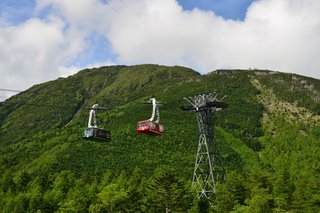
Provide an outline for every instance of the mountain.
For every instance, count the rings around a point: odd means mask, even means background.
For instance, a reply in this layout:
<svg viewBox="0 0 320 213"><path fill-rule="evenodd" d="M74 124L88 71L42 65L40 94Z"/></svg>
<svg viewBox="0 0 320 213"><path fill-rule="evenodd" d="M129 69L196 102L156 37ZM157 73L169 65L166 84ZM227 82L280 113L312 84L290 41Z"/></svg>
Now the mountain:
<svg viewBox="0 0 320 213"><path fill-rule="evenodd" d="M36 85L27 90L0 103L0 212L195 212L202 208L191 185L199 134L195 113L182 111L180 107L189 103L182 98L213 91L231 107L215 113L215 138L220 147L220 153L226 172L226 180L218 184L218 190L211 202L210 211L217 212L318 212L320 204L320 80L297 75L265 70L218 70L202 75L191 69L177 66L171 67L150 64L133 66L112 66L83 70L72 76ZM161 138L138 134L136 130L136 121L148 119L151 115L151 106L141 103L154 97L161 102L160 110L161 121L165 129L165 133ZM108 109L97 113L99 127L111 130L112 138L111 142L99 142L82 139L81 135L87 124L90 107L96 103Z"/></svg>

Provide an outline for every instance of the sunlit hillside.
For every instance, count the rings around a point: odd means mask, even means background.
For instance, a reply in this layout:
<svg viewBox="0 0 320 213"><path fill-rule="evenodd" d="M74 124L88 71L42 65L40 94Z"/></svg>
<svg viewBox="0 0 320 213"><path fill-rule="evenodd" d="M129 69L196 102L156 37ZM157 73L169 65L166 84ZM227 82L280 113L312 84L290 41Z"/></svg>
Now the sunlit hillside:
<svg viewBox="0 0 320 213"><path fill-rule="evenodd" d="M218 183L218 191L211 201L210 212L318 212L320 204L320 80L284 73L259 70L217 70L204 75L185 67L169 67L157 65L139 65L135 66L112 66L83 70L72 76L36 85L0 104L0 212L196 212L203 207L191 185L199 134L195 112L185 112L179 107L189 104L182 98L194 95L212 92L217 93L231 107L215 113L215 138L220 147L220 153L226 172L226 180ZM160 117L165 129L163 136L154 137L137 133L136 128L137 121L150 118L152 107L142 103L154 97L161 102ZM108 109L98 112L97 117L99 127L110 130L112 135L112 141L94 141L82 139L82 132L87 125L90 107L96 103Z"/></svg>

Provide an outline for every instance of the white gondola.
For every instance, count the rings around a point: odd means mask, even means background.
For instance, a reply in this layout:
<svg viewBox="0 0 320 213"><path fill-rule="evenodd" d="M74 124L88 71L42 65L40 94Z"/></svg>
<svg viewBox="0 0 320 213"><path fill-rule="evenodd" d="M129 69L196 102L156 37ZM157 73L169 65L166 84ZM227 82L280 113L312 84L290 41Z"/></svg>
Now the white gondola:
<svg viewBox="0 0 320 213"><path fill-rule="evenodd" d="M97 126L96 111L98 110L105 109L100 107L99 108L98 104L94 104L90 110L89 114L88 127L84 129L83 135L81 136L85 139L96 140L110 141L111 139L111 132L105 129L99 128Z"/></svg>

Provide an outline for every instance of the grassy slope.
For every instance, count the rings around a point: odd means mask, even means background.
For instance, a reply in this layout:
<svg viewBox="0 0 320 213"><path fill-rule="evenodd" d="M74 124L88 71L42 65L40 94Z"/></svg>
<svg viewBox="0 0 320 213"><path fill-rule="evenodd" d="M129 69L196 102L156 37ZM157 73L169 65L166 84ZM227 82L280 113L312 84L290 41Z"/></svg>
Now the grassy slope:
<svg viewBox="0 0 320 213"><path fill-rule="evenodd" d="M11 149L20 150L15 157L9 157L11 163L2 163L2 167L19 169L23 164L24 159L28 164L27 169L44 161L48 168L48 161L36 157L45 156L51 151L60 163L57 170L72 168L81 171L89 171L110 168L127 169L144 163L149 170L155 165L172 165L176 163L192 167L197 138L195 114L182 112L178 107L187 103L181 98L191 95L214 91L219 94L228 96L224 99L230 106L228 110L217 113L217 125L230 132L234 138L238 138L250 148L256 151L261 149L258 139L263 135L261 120L264 107L255 97L261 92L251 84L248 74L270 87L271 80L265 75L257 75L252 72L234 71L217 71L201 77L195 72L186 68L149 65L141 65L132 67L118 66L82 71L74 76L35 86L23 93L5 102L1 108L1 112L7 116L0 116L3 121L1 132L1 145L14 144L4 148L5 152ZM86 124L88 111L84 108L91 106L95 102L110 109L106 112L99 113L99 120L102 126L112 130L113 139L110 144L84 142L80 137L82 129ZM136 121L148 118L151 111L151 107L139 103L153 96L164 103L161 109L161 121L165 124L166 134L160 138L155 138L138 135L135 131ZM191 154L184 160L176 161L179 155L186 150ZM284 85L279 80L279 85L273 83L271 88ZM285 74L279 75L274 79L285 78ZM92 150L90 154L86 154L87 150ZM120 163L116 158L121 157ZM160 158L164 162L157 162ZM35 161L30 164L30 159Z"/></svg>
<svg viewBox="0 0 320 213"><path fill-rule="evenodd" d="M130 173L135 167L141 168L146 175L151 175L156 167L170 167L176 169L176 174L182 177L191 178L198 137L195 113L181 111L179 107L187 104L182 97L209 92L217 92L219 97L228 96L223 100L230 105L229 109L216 113L216 130L217 140L221 143L223 159L228 173L233 172L246 176L267 176L270 181L275 181L273 173L279 174L285 169L289 169L291 177L296 179L296 187L302 187L300 176L314 180L318 174L319 139L320 131L317 125L307 126L298 121L290 123L284 118L288 115L271 112L261 101L260 96L266 94L251 81L257 79L264 87L273 91L277 100L299 105L306 108L315 115L319 112L319 81L299 76L265 71L217 71L202 76L192 70L181 67L169 67L153 65L128 66L114 66L82 71L71 77L38 85L0 104L0 119L1 127L0 148L1 156L0 160L1 170L10 172L17 176L24 171L34 177L45 174L49 176L67 169L79 176L87 174L100 176L108 169L117 174L124 170ZM85 108L95 103L106 107L110 110L98 114L98 119L101 123L101 127L110 129L113 137L111 143L98 143L81 139L81 133L87 122L88 112ZM149 118L152 107L140 103L154 96L164 104L160 107L161 121L165 126L166 133L161 137L150 137L136 133L135 126L137 121ZM249 178L246 182L248 187L255 182ZM264 120L267 114L271 123ZM313 170L309 171L306 166L311 166ZM295 174L299 168L302 174Z"/></svg>

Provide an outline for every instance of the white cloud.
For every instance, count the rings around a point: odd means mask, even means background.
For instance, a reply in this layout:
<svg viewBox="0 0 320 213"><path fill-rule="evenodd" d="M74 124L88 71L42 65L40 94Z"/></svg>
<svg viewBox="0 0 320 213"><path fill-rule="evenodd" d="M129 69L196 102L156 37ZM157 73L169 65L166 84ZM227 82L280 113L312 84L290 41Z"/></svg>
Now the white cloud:
<svg viewBox="0 0 320 213"><path fill-rule="evenodd" d="M32 18L18 25L10 26L4 21L0 22L0 50L0 73L2 77L0 81L1 88L10 88L18 90L22 90L26 89L34 84L50 80L59 77L64 70L68 69L67 64L75 58L86 48L85 39L85 33L80 30L73 30L73 27L67 26L67 23L59 17L52 14L48 14L45 19ZM7 92L4 96L8 96Z"/></svg>
<svg viewBox="0 0 320 213"><path fill-rule="evenodd" d="M320 62L318 58L320 51L320 1L316 0L301 1L297 0L257 0L249 7L244 21L225 20L211 12L207 12L197 9L186 11L174 0L110 0L105 3L98 0L36 0L35 17L19 25L13 26L8 26L7 21L0 17L0 72L2 76L0 83L3 87L18 89L23 89L35 83L70 74L83 67L77 60L85 58L85 54L92 48L90 38L94 33L110 41L111 51L118 57L113 61L106 59L106 64L128 64L151 63L188 66L203 73L222 68L258 68L292 72L313 77L320 78ZM88 61L84 66L105 65L98 61Z"/></svg>
<svg viewBox="0 0 320 213"><path fill-rule="evenodd" d="M248 10L246 19L242 22L222 19L209 12L200 11L196 9L190 12L183 11L175 1L168 0L140 1L134 1L127 0L117 4L113 0L110 4L117 12L112 15L106 34L113 46L114 51L119 55L119 61L125 63L143 63L147 62L169 64L178 64L192 67L203 72L221 68L263 68L298 73L319 78L320 60L316 59L320 52L320 12L320 2L316 0L305 1L289 0L262 0L254 2Z"/></svg>
<svg viewBox="0 0 320 213"><path fill-rule="evenodd" d="M58 19L53 18L49 21L45 22L38 19L31 19L24 23L18 26L8 27L0 27L0 69L1 73L4 77L1 81L1 85L7 87L12 88L25 89L25 85L24 81L35 83L39 81L47 80L48 78L55 77L51 69L55 64L60 63L63 58L63 55L58 55L61 53L60 46L65 44L64 36L62 35L61 30L63 23Z"/></svg>

